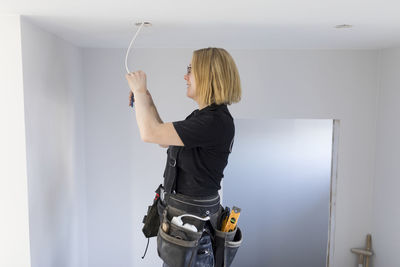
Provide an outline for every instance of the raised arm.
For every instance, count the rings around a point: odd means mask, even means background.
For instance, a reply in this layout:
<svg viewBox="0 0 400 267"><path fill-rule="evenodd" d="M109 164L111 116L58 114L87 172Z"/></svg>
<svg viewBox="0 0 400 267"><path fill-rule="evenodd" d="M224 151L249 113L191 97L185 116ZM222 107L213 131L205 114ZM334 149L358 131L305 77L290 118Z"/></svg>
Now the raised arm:
<svg viewBox="0 0 400 267"><path fill-rule="evenodd" d="M146 74L142 71L137 71L137 72L126 74L127 79L132 92L133 92L135 99L135 108L136 118L140 133L141 138L144 142L160 144L163 147L167 147L171 145L183 146L183 143L172 124L173 123L163 123L159 115L155 105L149 92L146 85Z"/></svg>

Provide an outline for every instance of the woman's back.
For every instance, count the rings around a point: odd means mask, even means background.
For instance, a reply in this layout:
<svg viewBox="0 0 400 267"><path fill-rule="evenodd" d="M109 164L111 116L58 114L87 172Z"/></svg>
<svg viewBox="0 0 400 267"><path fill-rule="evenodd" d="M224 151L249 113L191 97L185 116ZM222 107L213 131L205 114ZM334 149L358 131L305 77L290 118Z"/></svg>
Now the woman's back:
<svg viewBox="0 0 400 267"><path fill-rule="evenodd" d="M217 194L220 188L220 183L223 176L223 172L228 162L228 158L232 148L235 133L234 122L226 104L219 105L213 104L200 110L193 111L185 120L172 123L184 144L180 151L177 162L178 170L176 186L176 192L186 195L193 196L208 196Z"/></svg>

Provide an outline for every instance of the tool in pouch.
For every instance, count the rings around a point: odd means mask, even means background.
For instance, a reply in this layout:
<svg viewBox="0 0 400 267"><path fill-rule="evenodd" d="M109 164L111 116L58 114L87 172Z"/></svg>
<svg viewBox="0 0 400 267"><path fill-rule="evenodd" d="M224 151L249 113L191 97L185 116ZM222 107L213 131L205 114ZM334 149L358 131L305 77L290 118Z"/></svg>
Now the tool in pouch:
<svg viewBox="0 0 400 267"><path fill-rule="evenodd" d="M235 230L239 216L240 216L241 209L237 207L233 206L233 207L228 217L226 215L222 222L221 227L221 231L224 232L230 232L234 230Z"/></svg>
<svg viewBox="0 0 400 267"><path fill-rule="evenodd" d="M171 221L171 223L176 224L174 225L180 226L190 231L196 232L198 231L196 227L196 226L193 225L188 223L183 223L182 219L180 218L185 217L191 217L199 220L206 221L210 220L210 217L208 216L204 218L199 217L191 214L185 214L178 216L174 216Z"/></svg>
<svg viewBox="0 0 400 267"><path fill-rule="evenodd" d="M185 217L191 217L202 221L206 221L211 220L209 216L203 218L190 214L184 214L177 216L172 217L171 222L167 218L167 214L168 212L166 208L163 214L163 221L161 225L161 230L172 237L181 240L192 240L196 239L200 235L202 231L197 229L194 225L187 223L183 223L182 218Z"/></svg>

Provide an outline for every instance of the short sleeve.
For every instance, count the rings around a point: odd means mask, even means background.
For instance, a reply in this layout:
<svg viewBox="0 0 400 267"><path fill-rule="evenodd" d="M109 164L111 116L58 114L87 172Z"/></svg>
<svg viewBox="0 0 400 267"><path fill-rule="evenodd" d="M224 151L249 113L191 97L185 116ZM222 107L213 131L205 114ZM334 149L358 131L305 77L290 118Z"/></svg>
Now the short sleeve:
<svg viewBox="0 0 400 267"><path fill-rule="evenodd" d="M186 119L187 120L173 122L174 127L182 141L185 147L189 148L198 147L212 146L218 144L220 140L221 132L223 126L218 121L218 117L212 114L207 113L203 113Z"/></svg>

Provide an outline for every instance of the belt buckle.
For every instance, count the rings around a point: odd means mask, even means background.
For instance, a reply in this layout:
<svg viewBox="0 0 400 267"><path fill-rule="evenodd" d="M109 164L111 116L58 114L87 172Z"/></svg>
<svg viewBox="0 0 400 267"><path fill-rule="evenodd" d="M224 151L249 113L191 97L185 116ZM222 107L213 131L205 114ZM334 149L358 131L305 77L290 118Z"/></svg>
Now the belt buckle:
<svg viewBox="0 0 400 267"><path fill-rule="evenodd" d="M171 167L175 167L176 165L176 159L169 159L169 164ZM173 162L171 165L172 160Z"/></svg>

